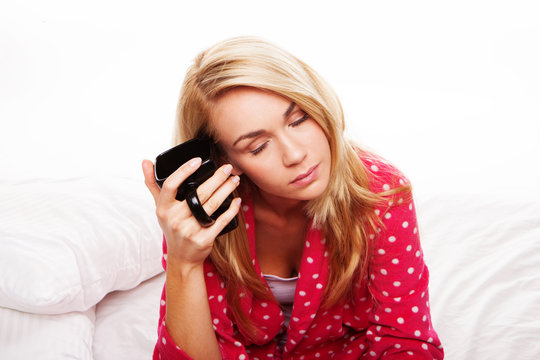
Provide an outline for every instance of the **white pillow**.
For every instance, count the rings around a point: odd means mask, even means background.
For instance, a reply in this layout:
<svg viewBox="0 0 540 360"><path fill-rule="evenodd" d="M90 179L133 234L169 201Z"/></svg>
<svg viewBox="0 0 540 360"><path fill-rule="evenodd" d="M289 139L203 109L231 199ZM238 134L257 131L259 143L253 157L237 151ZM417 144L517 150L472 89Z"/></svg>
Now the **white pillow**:
<svg viewBox="0 0 540 360"><path fill-rule="evenodd" d="M67 360L71 359L90 360L94 358L92 352L92 342L94 333L95 307L83 312L74 312L57 315L41 315L25 313L10 309L0 308L0 355L0 359L44 359Z"/></svg>
<svg viewBox="0 0 540 360"><path fill-rule="evenodd" d="M162 236L156 219L153 201L142 180L138 181L120 178L74 178L62 180L1 181L0 189L0 306L40 314L55 314L73 311L84 311L93 306L110 291L129 289L162 271L160 260Z"/></svg>

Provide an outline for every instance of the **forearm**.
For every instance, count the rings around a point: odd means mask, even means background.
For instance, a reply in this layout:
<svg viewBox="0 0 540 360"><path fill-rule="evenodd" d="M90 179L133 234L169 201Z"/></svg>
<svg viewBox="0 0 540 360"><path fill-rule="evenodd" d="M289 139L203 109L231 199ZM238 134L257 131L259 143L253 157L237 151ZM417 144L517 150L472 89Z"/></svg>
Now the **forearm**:
<svg viewBox="0 0 540 360"><path fill-rule="evenodd" d="M221 354L213 327L208 300L204 275L203 265L193 267L175 266L172 262L168 262L166 278L166 309L165 322L167 330L170 336L179 347L193 359L221 359Z"/></svg>

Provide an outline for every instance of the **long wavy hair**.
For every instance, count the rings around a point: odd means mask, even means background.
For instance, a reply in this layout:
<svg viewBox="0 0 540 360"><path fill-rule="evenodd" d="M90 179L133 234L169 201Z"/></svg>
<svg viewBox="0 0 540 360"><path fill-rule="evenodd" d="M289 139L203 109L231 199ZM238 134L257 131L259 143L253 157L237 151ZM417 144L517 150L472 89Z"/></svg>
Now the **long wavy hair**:
<svg viewBox="0 0 540 360"><path fill-rule="evenodd" d="M358 149L344 138L344 116L340 102L330 86L309 66L286 51L262 39L251 37L236 37L220 42L199 54L185 76L178 104L174 143L178 144L204 132L217 139L211 124L213 106L224 92L235 87L244 86L267 90L280 95L295 103L321 126L330 145L331 157L330 181L322 196L307 202L305 213L325 234L329 257L329 279L325 292L323 306L330 307L352 295L353 285L366 277L371 251L369 236L379 225L373 210L378 202L384 199L383 194L376 194L369 190L369 180L367 172L357 154ZM240 309L240 294L244 288L251 291L254 296L267 299L272 297L255 270L252 262L244 220L240 211L239 218L240 226L235 230L217 239L210 255L210 259L227 285L227 298L238 325L246 332L257 331ZM246 184L254 185L242 174L242 180L235 196L241 196Z"/></svg>

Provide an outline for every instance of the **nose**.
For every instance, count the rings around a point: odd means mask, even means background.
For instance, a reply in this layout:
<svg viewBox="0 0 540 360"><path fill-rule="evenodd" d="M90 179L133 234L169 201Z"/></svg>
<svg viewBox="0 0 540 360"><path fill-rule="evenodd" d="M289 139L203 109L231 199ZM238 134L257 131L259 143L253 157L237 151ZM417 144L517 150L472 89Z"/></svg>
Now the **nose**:
<svg viewBox="0 0 540 360"><path fill-rule="evenodd" d="M302 163L305 158L307 154L305 149L299 142L294 139L290 137L283 137L281 141L282 143L282 158L283 164L287 167Z"/></svg>

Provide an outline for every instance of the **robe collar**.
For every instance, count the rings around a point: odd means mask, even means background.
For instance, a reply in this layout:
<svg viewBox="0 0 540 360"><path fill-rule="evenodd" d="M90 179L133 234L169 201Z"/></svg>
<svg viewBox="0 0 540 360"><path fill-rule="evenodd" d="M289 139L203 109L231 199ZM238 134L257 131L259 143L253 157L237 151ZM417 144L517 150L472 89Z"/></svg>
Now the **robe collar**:
<svg viewBox="0 0 540 360"><path fill-rule="evenodd" d="M328 253L326 249L326 241L320 229L314 226L311 220L307 229L294 299L293 309L287 332L287 341L285 345L285 351L290 353L302 340L305 334L312 323L321 305L328 278ZM249 314L252 321L262 331L253 337L243 334L247 339L256 344L261 345L276 337L282 329L284 322L284 316L277 302L257 299L251 294L245 294L240 302L245 314ZM262 281L268 286L257 261L255 248L255 223L253 201L251 195L243 197L243 209L249 244L254 266Z"/></svg>

